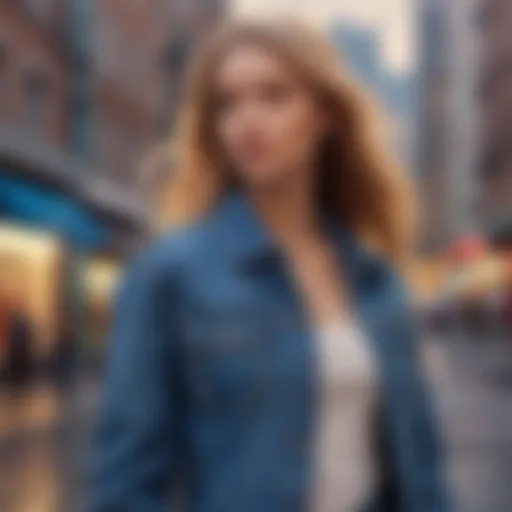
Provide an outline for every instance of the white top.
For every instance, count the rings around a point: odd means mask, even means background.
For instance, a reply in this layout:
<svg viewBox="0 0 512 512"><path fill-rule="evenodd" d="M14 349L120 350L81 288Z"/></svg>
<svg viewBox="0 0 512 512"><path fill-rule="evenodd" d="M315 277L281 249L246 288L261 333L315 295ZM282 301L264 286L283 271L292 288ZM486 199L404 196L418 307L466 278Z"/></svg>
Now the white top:
<svg viewBox="0 0 512 512"><path fill-rule="evenodd" d="M378 388L377 372L370 348L362 331L350 320L346 320L320 328L317 334L317 349L320 380L315 445L315 477L312 508L312 512L355 512L361 510L371 497L376 486L377 476L375 455L372 450L373 442L372 423L375 411Z"/></svg>

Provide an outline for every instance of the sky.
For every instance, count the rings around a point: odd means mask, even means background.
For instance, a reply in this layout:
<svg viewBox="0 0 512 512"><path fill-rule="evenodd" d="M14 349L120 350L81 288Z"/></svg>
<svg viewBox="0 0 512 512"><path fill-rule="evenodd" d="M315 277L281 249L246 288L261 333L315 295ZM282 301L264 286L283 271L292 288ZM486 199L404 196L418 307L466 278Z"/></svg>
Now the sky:
<svg viewBox="0 0 512 512"><path fill-rule="evenodd" d="M406 71L410 69L414 60L413 13L414 0L231 0L233 13L245 15L252 14L284 13L291 12L304 17L319 25L328 27L337 18L350 20L360 24L369 25L377 28L382 38L383 44L382 51L384 60L389 67L397 71Z"/></svg>

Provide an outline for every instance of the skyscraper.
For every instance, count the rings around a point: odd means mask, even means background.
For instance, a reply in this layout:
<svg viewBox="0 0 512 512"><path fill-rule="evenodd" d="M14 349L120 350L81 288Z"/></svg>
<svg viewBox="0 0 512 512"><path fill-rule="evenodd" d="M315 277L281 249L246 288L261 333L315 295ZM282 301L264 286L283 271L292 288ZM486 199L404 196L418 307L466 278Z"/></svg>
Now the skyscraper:
<svg viewBox="0 0 512 512"><path fill-rule="evenodd" d="M419 40L418 105L418 141L417 160L419 185L423 207L423 247L427 252L442 250L456 237L474 228L472 215L473 211L474 159L475 144L474 129L476 120L472 92L474 85L474 63L473 50L474 42L471 15L471 0L459 0L455 2L446 2L442 0L422 0L419 5L418 14Z"/></svg>
<svg viewBox="0 0 512 512"><path fill-rule="evenodd" d="M512 239L512 141L511 133L512 117L512 48L510 35L512 30L512 3L507 0L478 0L477 16L475 18L475 29L478 33L480 60L479 64L477 98L479 109L480 133L482 141L479 163L478 181L479 185L478 204L478 216L483 226L489 234L502 238Z"/></svg>

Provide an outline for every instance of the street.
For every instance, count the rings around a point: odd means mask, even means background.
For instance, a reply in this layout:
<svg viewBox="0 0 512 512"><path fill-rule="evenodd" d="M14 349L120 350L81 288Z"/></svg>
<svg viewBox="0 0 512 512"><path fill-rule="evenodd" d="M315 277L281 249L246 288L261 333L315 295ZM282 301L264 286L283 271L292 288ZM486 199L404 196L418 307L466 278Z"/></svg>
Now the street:
<svg viewBox="0 0 512 512"><path fill-rule="evenodd" d="M504 512L512 510L512 487L509 482L512 468L512 345L506 341L476 340L452 341L441 350L445 366L434 379L447 446L449 479L457 507L462 512Z"/></svg>
<svg viewBox="0 0 512 512"><path fill-rule="evenodd" d="M506 512L512 509L512 486L509 479L512 472L512 348L503 341L451 340L429 342L425 361L434 389L447 446L449 483L455 498L456 510L463 512ZM83 501L83 482L92 422L97 404L98 386L96 379L85 379L64 393L44 384L23 393L3 392L0 396L0 500L2 512L79 512Z"/></svg>

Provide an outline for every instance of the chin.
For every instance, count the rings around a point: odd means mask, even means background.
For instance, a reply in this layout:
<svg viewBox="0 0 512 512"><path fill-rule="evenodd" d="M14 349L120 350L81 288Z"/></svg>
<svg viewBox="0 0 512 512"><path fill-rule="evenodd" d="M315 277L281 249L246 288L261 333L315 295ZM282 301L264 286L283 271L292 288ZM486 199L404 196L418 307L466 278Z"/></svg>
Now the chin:
<svg viewBox="0 0 512 512"><path fill-rule="evenodd" d="M290 181L290 175L273 169L260 169L256 170L252 170L249 172L244 173L243 180L249 188L261 190L267 190L265 189L273 190L281 188Z"/></svg>

